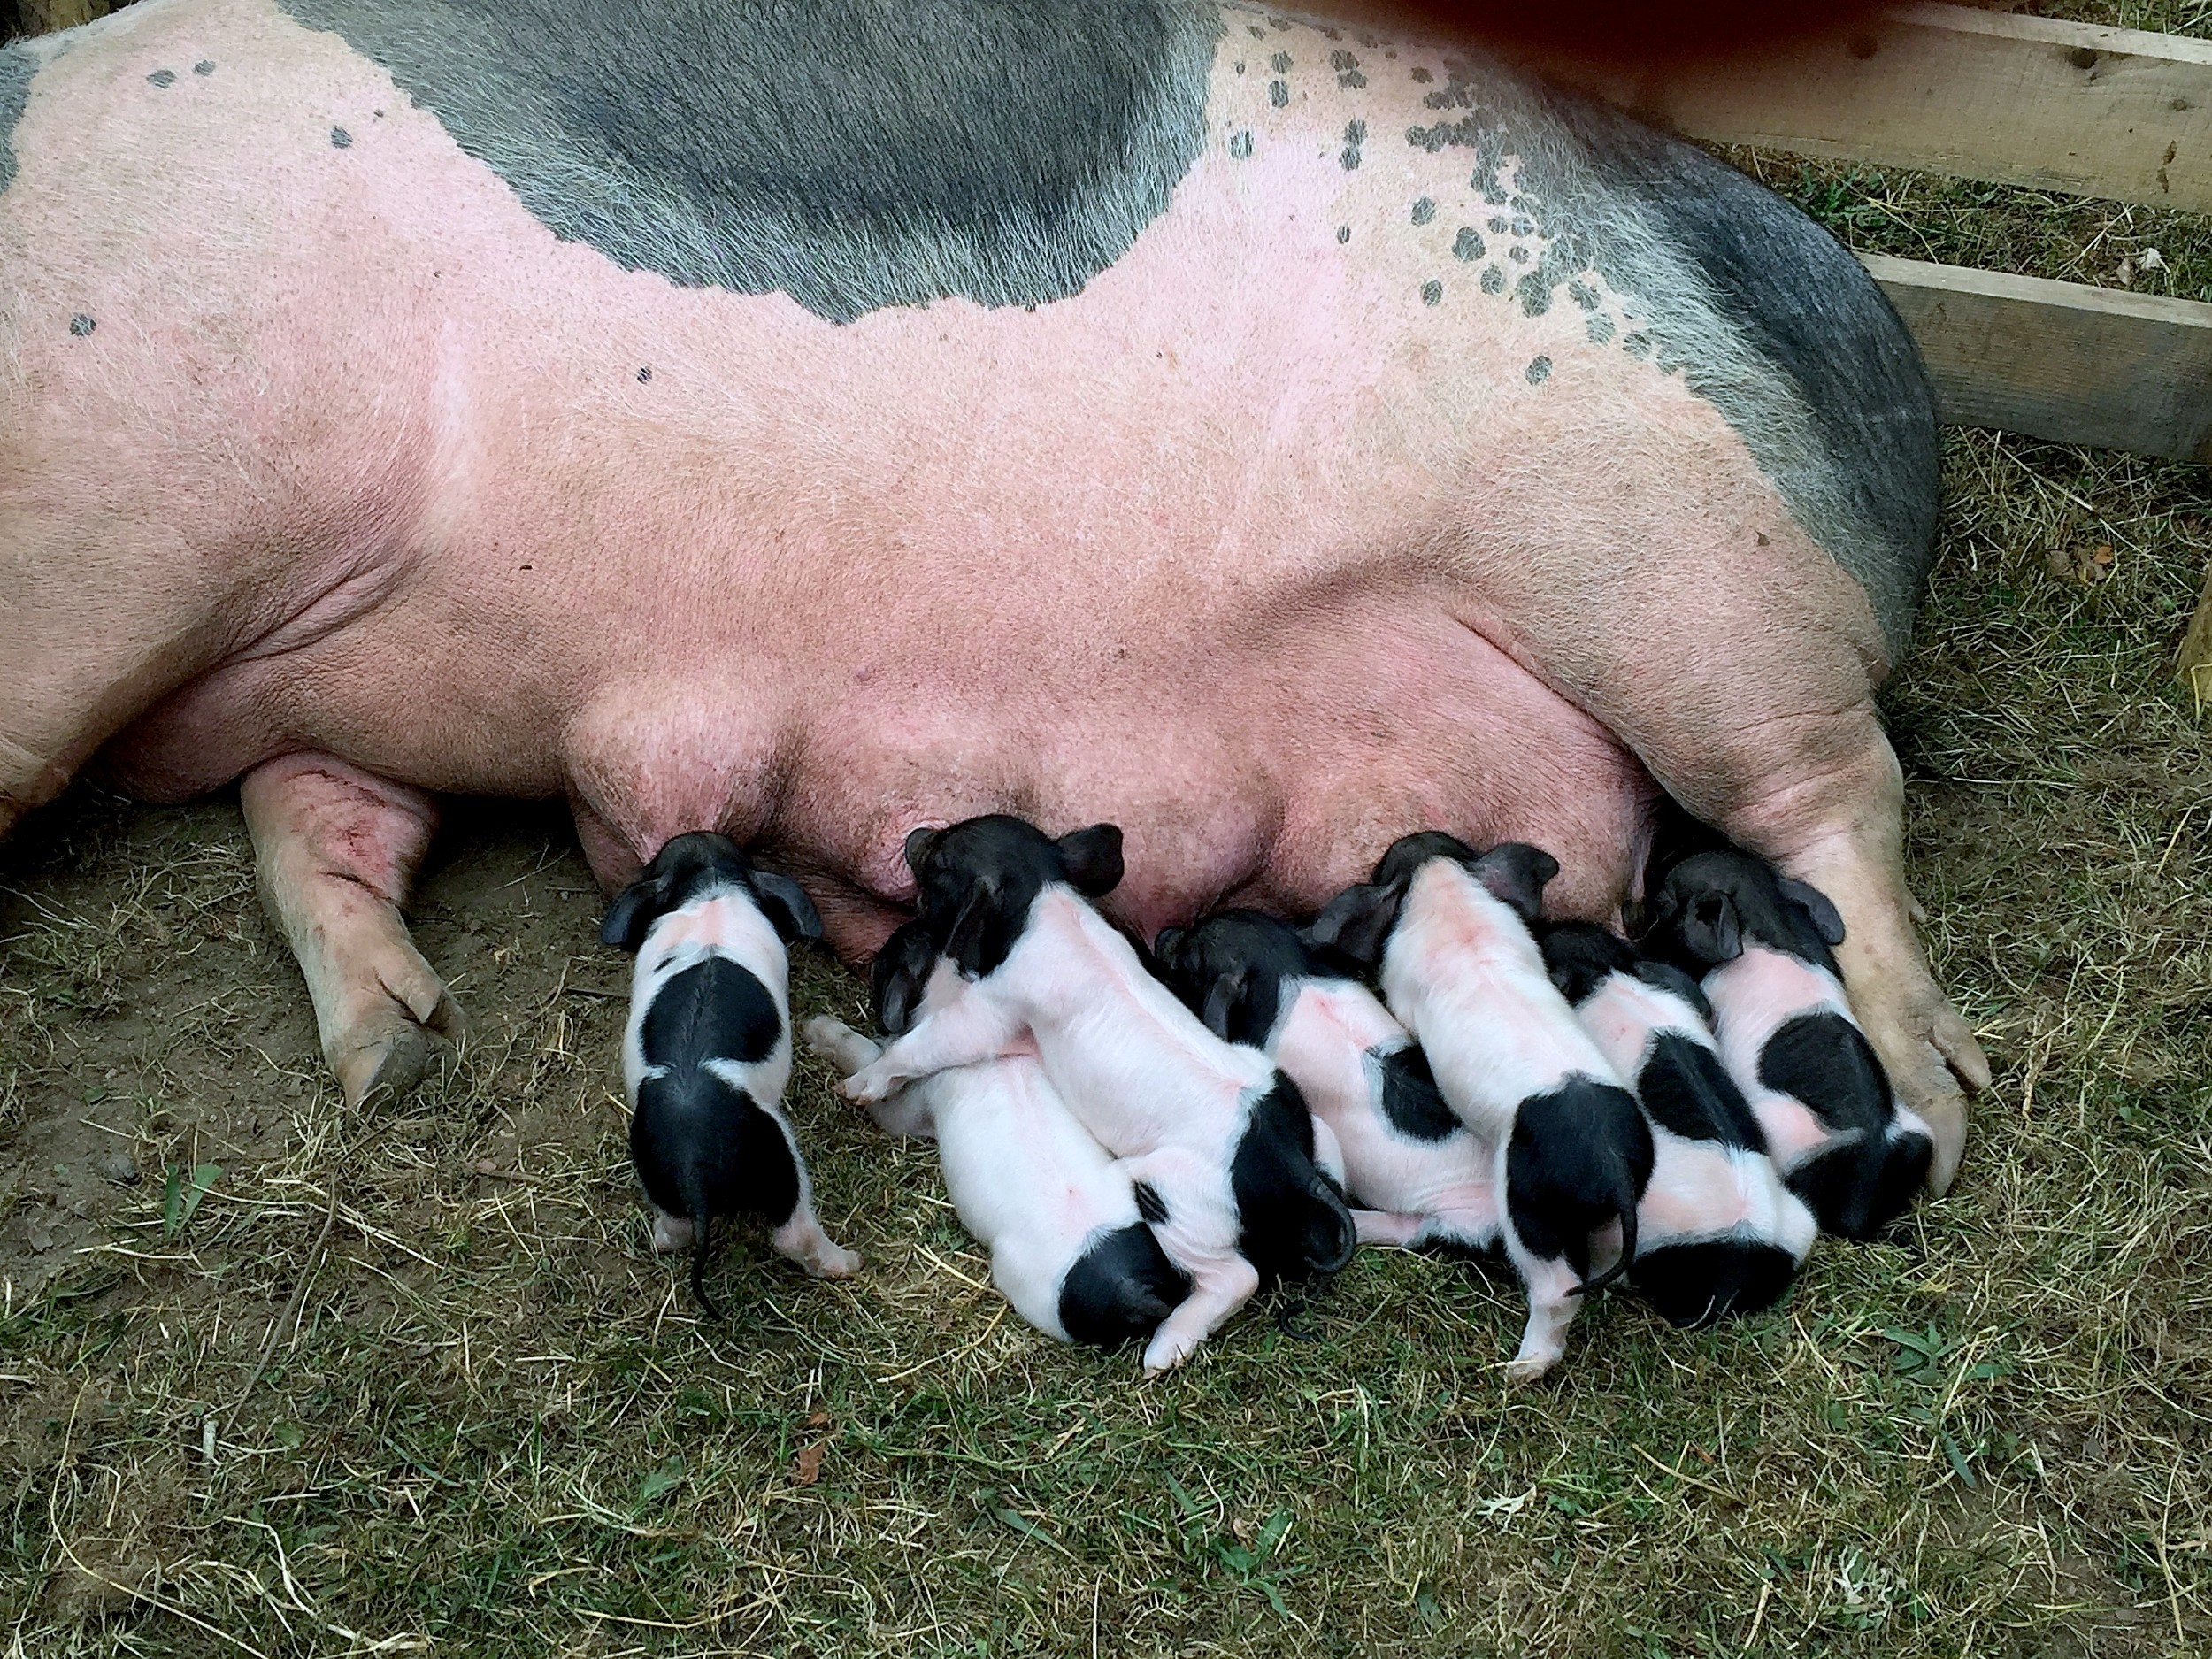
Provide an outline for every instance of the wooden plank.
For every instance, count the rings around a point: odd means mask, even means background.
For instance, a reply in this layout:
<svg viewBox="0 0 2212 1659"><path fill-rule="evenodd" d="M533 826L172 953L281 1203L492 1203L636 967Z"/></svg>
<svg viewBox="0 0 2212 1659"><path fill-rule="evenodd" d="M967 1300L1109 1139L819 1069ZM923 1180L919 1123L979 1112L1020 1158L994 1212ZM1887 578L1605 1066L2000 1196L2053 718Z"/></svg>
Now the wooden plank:
<svg viewBox="0 0 2212 1659"><path fill-rule="evenodd" d="M1907 5L1847 33L1749 54L1652 68L1544 58L1540 69L1686 136L1824 157L1865 161L2196 211L2212 211L2212 42L1940 4Z"/></svg>
<svg viewBox="0 0 2212 1659"><path fill-rule="evenodd" d="M2201 462L2212 461L2212 304L1985 271L1861 255L1917 340L1937 388L1939 416L1947 422L2001 429L2040 438Z"/></svg>

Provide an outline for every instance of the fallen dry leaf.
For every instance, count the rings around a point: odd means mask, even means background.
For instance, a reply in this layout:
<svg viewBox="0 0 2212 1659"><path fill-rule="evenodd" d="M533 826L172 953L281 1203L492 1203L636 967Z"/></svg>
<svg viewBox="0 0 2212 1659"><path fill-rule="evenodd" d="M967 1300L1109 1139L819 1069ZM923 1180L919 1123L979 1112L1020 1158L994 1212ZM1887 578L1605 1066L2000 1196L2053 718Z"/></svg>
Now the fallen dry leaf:
<svg viewBox="0 0 2212 1659"><path fill-rule="evenodd" d="M801 1448L793 1458L793 1483L801 1486L810 1486L818 1482L825 1448L822 1442L815 1442Z"/></svg>

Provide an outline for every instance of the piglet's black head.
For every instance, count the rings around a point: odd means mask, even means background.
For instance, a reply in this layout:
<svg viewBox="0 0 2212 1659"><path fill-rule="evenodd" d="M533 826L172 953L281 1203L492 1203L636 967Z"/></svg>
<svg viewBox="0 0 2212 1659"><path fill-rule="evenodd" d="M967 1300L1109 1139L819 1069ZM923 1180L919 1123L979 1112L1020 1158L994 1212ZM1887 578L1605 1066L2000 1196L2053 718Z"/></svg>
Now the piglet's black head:
<svg viewBox="0 0 2212 1659"><path fill-rule="evenodd" d="M1701 853L1682 861L1666 878L1653 905L1646 947L1651 953L1700 974L1739 956L1746 946L1756 943L1835 972L1836 965L1830 947L1841 942L1846 933L1840 916L1827 897L1811 886L1780 875L1762 859L1739 849Z"/></svg>
<svg viewBox="0 0 2212 1659"><path fill-rule="evenodd" d="M952 958L964 973L979 976L992 972L1010 953L1040 892L1048 885L1062 883L1087 897L1101 897L1118 885L1123 874L1122 832L1111 824L1094 825L1053 840L1023 819L1005 814L972 818L942 830L917 829L906 840L905 856L918 881L920 918L941 953Z"/></svg>
<svg viewBox="0 0 2212 1659"><path fill-rule="evenodd" d="M1286 987L1317 971L1298 933L1282 920L1249 909L1219 913L1189 928L1169 927L1159 934L1154 945L1163 979L1217 1035L1231 1042L1263 1048L1288 999Z"/></svg>
<svg viewBox="0 0 2212 1659"><path fill-rule="evenodd" d="M873 958L871 966L872 1002L879 1026L888 1035L900 1035L910 1026L940 956L926 925L918 918L896 929Z"/></svg>
<svg viewBox="0 0 2212 1659"><path fill-rule="evenodd" d="M1527 843L1504 842L1480 855L1464 842L1443 832L1427 831L1402 837L1384 853L1369 882L1349 888L1331 901L1303 934L1310 947L1333 950L1368 969L1379 964L1414 878L1424 866L1439 858L1455 862L1469 871L1485 888L1532 926L1540 918L1542 889L1559 872L1554 856Z"/></svg>
<svg viewBox="0 0 2212 1659"><path fill-rule="evenodd" d="M1580 1005L1613 975L1635 972L1639 959L1635 949L1627 941L1601 926L1585 922L1563 922L1546 929L1540 941L1549 978L1571 1004Z"/></svg>
<svg viewBox="0 0 2212 1659"><path fill-rule="evenodd" d="M787 943L800 938L819 941L824 933L819 916L802 888L789 878L757 868L730 838L710 832L695 832L675 837L664 845L641 876L614 899L601 926L602 943L632 951L640 949L654 921L725 887L745 890Z"/></svg>

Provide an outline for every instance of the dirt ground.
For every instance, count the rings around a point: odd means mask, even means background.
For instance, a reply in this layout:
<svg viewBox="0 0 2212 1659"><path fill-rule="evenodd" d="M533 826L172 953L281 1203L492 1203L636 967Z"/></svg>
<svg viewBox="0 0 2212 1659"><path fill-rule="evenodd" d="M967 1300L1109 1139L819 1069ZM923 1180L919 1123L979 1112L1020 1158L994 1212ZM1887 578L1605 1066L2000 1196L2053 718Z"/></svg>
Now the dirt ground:
<svg viewBox="0 0 2212 1659"><path fill-rule="evenodd" d="M595 942L600 902L557 810L455 803L412 910L417 938L472 1021L455 1072L395 1107L348 1113L324 1072L298 972L259 909L235 799L150 810L81 786L0 848L0 1616L11 1655L2164 1655L2212 1650L2212 758L2170 661L2212 552L2212 472L1969 433L1952 434L1939 561L1916 649L1885 699L1909 782L1910 864L1936 962L1996 1064L1956 1190L1875 1247L1824 1246L1781 1310L1686 1336L1616 1295L1585 1315L1557 1379L1517 1393L1500 1380L1521 1316L1504 1274L1425 1256L1367 1251L1330 1287L1247 1313L1183 1373L1143 1383L1132 1359L1060 1350L1004 1310L944 1199L928 1149L884 1141L805 1064L791 1095L831 1232L869 1263L850 1285L810 1284L747 1237L714 1268L725 1323L697 1321L675 1268L651 1256L625 1151L616 1049L626 964ZM1742 157L1857 245L2212 298L2212 243L2202 221L1916 178ZM862 1023L858 982L809 960L797 1002ZM2134 4L2104 20L2204 28L2206 14Z"/></svg>

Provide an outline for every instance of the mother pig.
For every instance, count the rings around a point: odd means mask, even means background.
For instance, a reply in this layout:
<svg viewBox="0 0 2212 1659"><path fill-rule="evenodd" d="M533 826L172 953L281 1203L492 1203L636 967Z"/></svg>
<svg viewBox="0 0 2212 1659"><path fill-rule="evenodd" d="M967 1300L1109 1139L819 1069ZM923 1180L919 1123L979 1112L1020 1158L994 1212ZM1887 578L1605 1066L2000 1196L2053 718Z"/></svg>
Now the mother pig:
<svg viewBox="0 0 2212 1659"><path fill-rule="evenodd" d="M1851 995L1905 1096L1940 1130L1947 1179L1985 1064L1924 968L1901 872L1901 776L1871 694L1904 645L1930 554L1937 476L1929 390L1910 342L1855 263L1791 208L1697 152L1450 46L1217 0L149 0L104 22L0 54L0 831L97 757L133 792L173 801L240 779L268 899L301 957L329 1057L349 1096L410 1083L457 1013L400 915L442 792L569 797L594 870L611 887L675 832L718 828L804 877L843 951L872 949L910 893L906 831L994 810L1126 829L1124 914L1146 934L1220 902L1311 908L1416 826L1553 849L1565 912L1609 918L1636 881L1659 788L1835 898Z"/></svg>

